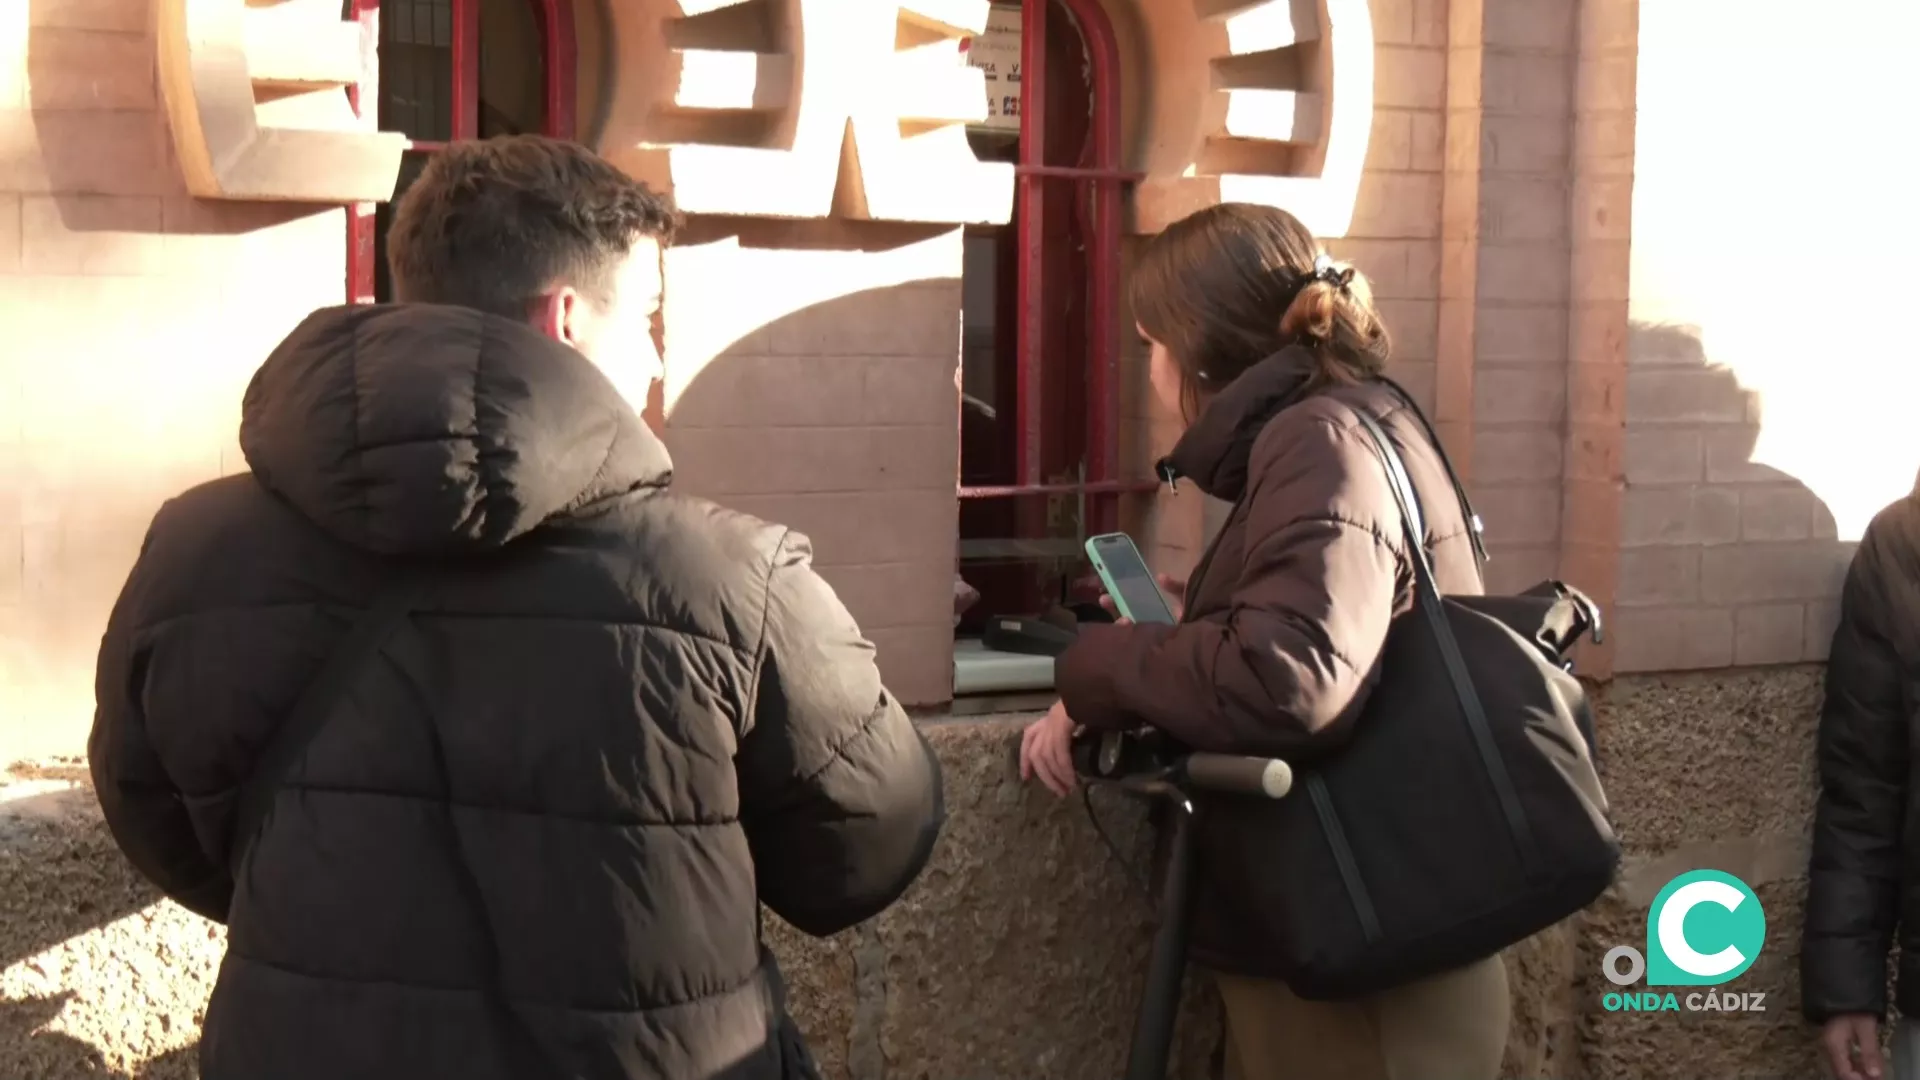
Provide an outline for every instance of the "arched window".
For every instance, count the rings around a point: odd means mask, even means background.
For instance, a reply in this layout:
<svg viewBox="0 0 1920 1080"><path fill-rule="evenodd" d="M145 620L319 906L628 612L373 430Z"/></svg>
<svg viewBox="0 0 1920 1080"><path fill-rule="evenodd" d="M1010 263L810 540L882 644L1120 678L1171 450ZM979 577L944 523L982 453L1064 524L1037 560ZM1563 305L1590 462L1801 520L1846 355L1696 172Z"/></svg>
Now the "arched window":
<svg viewBox="0 0 1920 1080"><path fill-rule="evenodd" d="M968 132L977 157L1014 163L1018 184L1013 220L1007 226L969 227L965 238L960 511L960 576L982 594L959 625L960 637L971 637L993 616L1032 614L1072 595L1088 568L1080 545L1087 536L1119 528L1121 496L1155 489L1151 478L1122 476L1118 446L1119 262L1121 204L1126 186L1139 178L1121 169L1119 52L1101 0L1023 0L996 4L993 28L1019 27L1019 43L986 41L973 62L989 70L993 118ZM1051 662L1038 657L1028 666L999 664L979 680L956 665L956 693L1039 689L1051 683Z"/></svg>
<svg viewBox="0 0 1920 1080"><path fill-rule="evenodd" d="M403 133L413 142L403 159L395 200L419 173L429 156L451 141L519 133L537 133L574 138L577 62L572 0L347 0L349 17L378 32L378 75L374 86L362 85L352 96L357 111L377 108L379 128ZM349 218L347 286L350 303L374 303L391 299L384 244L393 202L354 207Z"/></svg>

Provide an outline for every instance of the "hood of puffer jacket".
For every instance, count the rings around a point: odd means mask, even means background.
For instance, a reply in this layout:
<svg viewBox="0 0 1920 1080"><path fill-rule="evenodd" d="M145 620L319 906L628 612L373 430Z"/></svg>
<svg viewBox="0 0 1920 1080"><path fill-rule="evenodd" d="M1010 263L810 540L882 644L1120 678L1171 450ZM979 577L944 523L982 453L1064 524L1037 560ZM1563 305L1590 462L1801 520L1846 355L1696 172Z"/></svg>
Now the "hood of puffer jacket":
<svg viewBox="0 0 1920 1080"><path fill-rule="evenodd" d="M313 312L278 346L253 377L244 397L239 444L255 478L326 532L350 544L382 554L441 554L499 547L558 515L643 487L667 485L672 475L668 452L602 372L576 350L521 323L458 307L409 304L338 307Z"/></svg>
<svg viewBox="0 0 1920 1080"><path fill-rule="evenodd" d="M1155 464L1159 477L1169 482L1188 477L1207 495L1230 502L1238 499L1246 487L1252 448L1265 426L1277 413L1300 398L1315 365L1312 353L1305 348L1290 346L1248 368L1211 399L1168 455Z"/></svg>

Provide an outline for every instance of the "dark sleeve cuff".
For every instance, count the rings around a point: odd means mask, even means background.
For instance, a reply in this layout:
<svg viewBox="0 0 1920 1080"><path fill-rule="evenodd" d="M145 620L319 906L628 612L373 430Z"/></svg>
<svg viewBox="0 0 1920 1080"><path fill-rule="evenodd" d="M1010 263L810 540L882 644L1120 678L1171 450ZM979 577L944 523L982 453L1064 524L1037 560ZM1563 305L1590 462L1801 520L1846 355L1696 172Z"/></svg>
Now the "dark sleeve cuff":
<svg viewBox="0 0 1920 1080"><path fill-rule="evenodd" d="M934 748L916 725L910 725L922 753L930 778L930 809L921 819L913 847L898 873L884 888L865 897L853 899L839 910L811 913L796 911L790 916L783 915L792 926L816 938L826 938L878 916L901 899L922 874L931 861L946 820L943 769Z"/></svg>
<svg viewBox="0 0 1920 1080"><path fill-rule="evenodd" d="M1076 642L1055 659L1055 687L1072 721L1091 730L1122 730L1137 726L1141 722L1137 712L1124 698L1121 681L1125 673L1136 671L1145 654L1159 638L1172 631L1171 627L1095 623L1082 626Z"/></svg>
<svg viewBox="0 0 1920 1080"><path fill-rule="evenodd" d="M1802 1013L1812 1023L1822 1023L1836 1016L1864 1014L1885 1017L1888 1006L1888 973L1893 944L1891 909L1898 903L1895 883L1815 867L1810 876L1802 930L1800 964Z"/></svg>

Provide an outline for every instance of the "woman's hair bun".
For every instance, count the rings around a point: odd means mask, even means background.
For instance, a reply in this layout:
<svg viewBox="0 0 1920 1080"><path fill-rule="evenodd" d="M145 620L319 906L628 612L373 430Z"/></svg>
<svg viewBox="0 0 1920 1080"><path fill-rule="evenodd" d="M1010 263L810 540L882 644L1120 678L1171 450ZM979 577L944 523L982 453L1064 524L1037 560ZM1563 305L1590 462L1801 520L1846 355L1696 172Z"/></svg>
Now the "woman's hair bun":
<svg viewBox="0 0 1920 1080"><path fill-rule="evenodd" d="M1314 279L1307 282L1299 289L1281 317L1278 329L1283 339L1324 342L1332 338L1340 299L1339 291L1327 280Z"/></svg>

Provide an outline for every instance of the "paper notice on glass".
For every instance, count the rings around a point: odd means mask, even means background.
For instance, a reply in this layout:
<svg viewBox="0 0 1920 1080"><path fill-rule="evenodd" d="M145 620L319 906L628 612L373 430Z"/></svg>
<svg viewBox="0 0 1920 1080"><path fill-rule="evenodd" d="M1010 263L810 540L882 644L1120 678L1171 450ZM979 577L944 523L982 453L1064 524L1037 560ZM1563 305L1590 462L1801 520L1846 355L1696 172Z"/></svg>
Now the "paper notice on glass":
<svg viewBox="0 0 1920 1080"><path fill-rule="evenodd" d="M986 121L968 125L978 129L1018 132L1020 125L1021 9L1017 6L995 4L991 7L985 32L979 36L963 40L962 47L967 63L983 71L988 108Z"/></svg>

